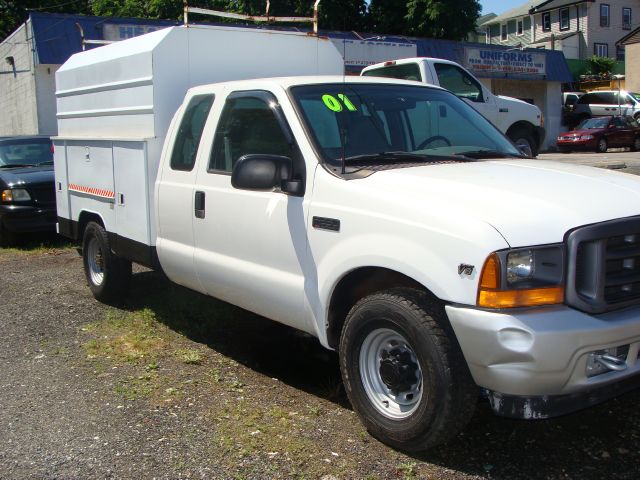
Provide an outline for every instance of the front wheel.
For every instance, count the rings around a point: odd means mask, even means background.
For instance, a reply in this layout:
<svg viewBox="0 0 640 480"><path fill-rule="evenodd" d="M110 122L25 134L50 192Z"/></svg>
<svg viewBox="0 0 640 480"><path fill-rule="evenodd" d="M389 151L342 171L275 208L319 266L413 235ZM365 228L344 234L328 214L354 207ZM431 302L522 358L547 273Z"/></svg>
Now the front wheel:
<svg viewBox="0 0 640 480"><path fill-rule="evenodd" d="M596 150L599 153L606 153L608 149L608 144L606 138L602 137L598 140Z"/></svg>
<svg viewBox="0 0 640 480"><path fill-rule="evenodd" d="M84 232L82 254L85 275L90 288L95 298L103 303L110 303L120 299L127 289L130 281L132 270L131 262L115 255L111 250L107 234L103 227L95 222L89 222Z"/></svg>
<svg viewBox="0 0 640 480"><path fill-rule="evenodd" d="M341 370L346 390L353 407L370 433L384 443L405 451L421 451L445 442L461 431L473 414L477 397L477 391L452 331L445 329L446 315L440 303L426 293L410 289L397 289L368 296L359 301L349 312L342 334L339 349Z"/></svg>

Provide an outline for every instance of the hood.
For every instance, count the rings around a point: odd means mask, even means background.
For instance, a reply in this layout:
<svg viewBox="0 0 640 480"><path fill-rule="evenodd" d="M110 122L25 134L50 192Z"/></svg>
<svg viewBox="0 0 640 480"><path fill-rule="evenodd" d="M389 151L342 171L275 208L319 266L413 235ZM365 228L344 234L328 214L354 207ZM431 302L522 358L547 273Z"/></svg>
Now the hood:
<svg viewBox="0 0 640 480"><path fill-rule="evenodd" d="M566 232L576 227L618 218L640 215L640 177L592 167L579 166L540 160L496 160L477 162L426 166L379 171L363 180L382 198L396 199L398 205L404 205L408 215L424 216L424 210L436 208L439 214L458 219L462 226L470 220L483 221L494 227L512 247L517 247L561 242Z"/></svg>
<svg viewBox="0 0 640 480"><path fill-rule="evenodd" d="M37 184L45 183L49 182L54 183L54 169L53 165L43 165L43 166L0 169L0 181L10 187L22 185Z"/></svg>
<svg viewBox="0 0 640 480"><path fill-rule="evenodd" d="M578 129L567 132L562 133L558 136L561 137L570 137L586 135L592 135L601 133L608 129L598 128L596 129Z"/></svg>

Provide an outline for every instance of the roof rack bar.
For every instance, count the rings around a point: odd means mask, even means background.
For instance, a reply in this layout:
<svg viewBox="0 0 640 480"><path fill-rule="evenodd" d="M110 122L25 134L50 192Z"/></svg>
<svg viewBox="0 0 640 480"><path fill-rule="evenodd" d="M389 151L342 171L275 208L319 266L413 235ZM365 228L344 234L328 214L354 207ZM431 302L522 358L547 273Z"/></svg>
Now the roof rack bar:
<svg viewBox="0 0 640 480"><path fill-rule="evenodd" d="M317 35L318 29L318 6L321 0L316 0L314 4L314 13L313 17L299 17L295 16L289 17L281 17L269 16L270 1L267 2L266 12L266 16L256 16L233 13L213 10L196 7L190 7L187 0L184 0L184 24L189 26L188 14L193 13L247 21L271 23L277 22L296 23L313 23L313 30Z"/></svg>

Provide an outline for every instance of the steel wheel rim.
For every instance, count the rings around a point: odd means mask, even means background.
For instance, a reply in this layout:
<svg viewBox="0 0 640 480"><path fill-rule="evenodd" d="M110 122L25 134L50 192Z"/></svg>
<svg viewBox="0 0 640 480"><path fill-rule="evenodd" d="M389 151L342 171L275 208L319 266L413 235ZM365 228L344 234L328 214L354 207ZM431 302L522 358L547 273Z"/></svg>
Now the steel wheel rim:
<svg viewBox="0 0 640 480"><path fill-rule="evenodd" d="M363 387L371 403L377 411L387 418L397 420L406 418L415 412L421 401L423 390L423 374L418 360L409 342L401 335L392 329L380 328L369 333L363 341L359 358L360 373ZM415 374L416 380L407 387L395 392L385 383L381 374L381 365L385 360L385 352L388 354L396 351L416 365L414 370L411 366L411 371Z"/></svg>
<svg viewBox="0 0 640 480"><path fill-rule="evenodd" d="M98 241L95 237L92 237L87 246L87 261L90 279L93 284L97 286L101 285L104 279L103 258L102 249Z"/></svg>
<svg viewBox="0 0 640 480"><path fill-rule="evenodd" d="M524 138L518 138L515 143L518 149L527 156L532 157L533 155L533 151L529 141Z"/></svg>

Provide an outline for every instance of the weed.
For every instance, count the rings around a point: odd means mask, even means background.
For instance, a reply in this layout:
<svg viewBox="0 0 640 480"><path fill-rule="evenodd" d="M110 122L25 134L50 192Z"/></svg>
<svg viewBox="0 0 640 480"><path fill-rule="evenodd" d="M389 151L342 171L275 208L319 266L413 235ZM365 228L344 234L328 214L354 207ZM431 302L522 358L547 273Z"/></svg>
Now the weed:
<svg viewBox="0 0 640 480"><path fill-rule="evenodd" d="M203 354L199 351L195 349L184 349L182 350L177 350L176 354L180 359L183 363L193 365L199 365L203 362L204 358Z"/></svg>
<svg viewBox="0 0 640 480"><path fill-rule="evenodd" d="M404 479L411 479L416 478L417 472L416 474L416 470L417 462L406 462L398 465L396 470L401 474L402 474Z"/></svg>

